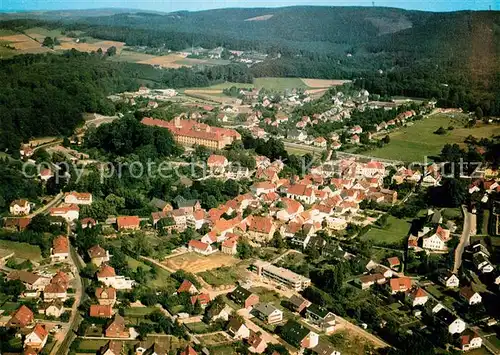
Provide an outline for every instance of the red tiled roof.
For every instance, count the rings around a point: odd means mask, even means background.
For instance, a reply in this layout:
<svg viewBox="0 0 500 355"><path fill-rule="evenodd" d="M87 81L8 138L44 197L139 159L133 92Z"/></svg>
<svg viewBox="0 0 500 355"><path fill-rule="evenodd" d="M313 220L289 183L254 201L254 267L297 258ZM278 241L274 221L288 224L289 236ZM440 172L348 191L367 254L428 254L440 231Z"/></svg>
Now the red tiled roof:
<svg viewBox="0 0 500 355"><path fill-rule="evenodd" d="M120 216L116 218L116 222L119 229L126 228L134 227L138 227L140 224L140 220L138 216Z"/></svg>
<svg viewBox="0 0 500 355"><path fill-rule="evenodd" d="M426 297L427 295L424 290L420 287L418 287L413 290L412 290L411 294L412 298L416 299L417 298Z"/></svg>
<svg viewBox="0 0 500 355"><path fill-rule="evenodd" d="M188 244L189 247L196 249L203 250L207 250L207 249L209 246L210 245L197 240L190 240Z"/></svg>
<svg viewBox="0 0 500 355"><path fill-rule="evenodd" d="M97 299L102 299L100 298L107 299L115 299L116 297L116 290L113 288L112 287L104 288L98 287L100 288L96 288L95 295ZM106 294L106 297L102 297L105 296L102 294Z"/></svg>
<svg viewBox="0 0 500 355"><path fill-rule="evenodd" d="M66 292L66 288L62 285L57 283L49 283L44 289L44 293L49 294L59 294L64 293Z"/></svg>
<svg viewBox="0 0 500 355"><path fill-rule="evenodd" d="M296 184L289 187L288 186L287 193L288 193L299 196L312 196L313 194L313 189L309 187L307 185L297 184Z"/></svg>
<svg viewBox="0 0 500 355"><path fill-rule="evenodd" d="M12 315L11 320L15 320L18 323L23 326L27 325L33 321L34 315L32 311L27 307L23 304L20 308L15 311Z"/></svg>
<svg viewBox="0 0 500 355"><path fill-rule="evenodd" d="M208 166L224 166L226 163L227 165L227 158L223 156L219 155L212 155L208 158L207 162Z"/></svg>
<svg viewBox="0 0 500 355"><path fill-rule="evenodd" d="M69 204L71 205L65 206L55 207L50 209L50 214L53 215L62 215L67 213L71 211L78 211L80 210L78 206L74 204Z"/></svg>
<svg viewBox="0 0 500 355"><path fill-rule="evenodd" d="M99 245L95 245L88 250L88 255L89 253L90 258L104 257L107 255L106 250Z"/></svg>
<svg viewBox="0 0 500 355"><path fill-rule="evenodd" d="M65 236L59 236L53 239L53 254L60 254L69 253L69 239Z"/></svg>
<svg viewBox="0 0 500 355"><path fill-rule="evenodd" d="M198 299L200 303L200 305L206 305L210 302L210 298L209 294L205 293L202 293L202 294L191 296L191 304L195 304Z"/></svg>
<svg viewBox="0 0 500 355"><path fill-rule="evenodd" d="M110 318L113 314L112 306L110 305L91 305L90 308L89 315L92 317L106 318Z"/></svg>
<svg viewBox="0 0 500 355"><path fill-rule="evenodd" d="M400 278L394 278L390 280L390 286L392 291L397 292L403 291L407 290L411 288L411 279L406 277L402 277Z"/></svg>
<svg viewBox="0 0 500 355"><path fill-rule="evenodd" d="M390 266L399 266L400 264L399 258L397 257L391 257L387 259L388 262Z"/></svg>
<svg viewBox="0 0 500 355"><path fill-rule="evenodd" d="M99 278L99 277L103 278L104 277L112 277L116 276L115 269L109 265L103 264L100 268L97 273L97 277Z"/></svg>
<svg viewBox="0 0 500 355"><path fill-rule="evenodd" d="M177 290L178 293L185 292L189 292L190 288L194 285L193 284L192 282L188 280L184 280L181 284Z"/></svg>
<svg viewBox="0 0 500 355"><path fill-rule="evenodd" d="M32 332L36 334L39 339L43 341L48 335L48 332L45 326L39 323L37 323L34 328Z"/></svg>
<svg viewBox="0 0 500 355"><path fill-rule="evenodd" d="M251 232L252 231L260 233L270 233L274 225L273 222L272 218L268 217L254 216L249 216L247 220L248 228Z"/></svg>
<svg viewBox="0 0 500 355"><path fill-rule="evenodd" d="M181 355L198 355L198 353L189 345L185 348L186 349L182 351Z"/></svg>

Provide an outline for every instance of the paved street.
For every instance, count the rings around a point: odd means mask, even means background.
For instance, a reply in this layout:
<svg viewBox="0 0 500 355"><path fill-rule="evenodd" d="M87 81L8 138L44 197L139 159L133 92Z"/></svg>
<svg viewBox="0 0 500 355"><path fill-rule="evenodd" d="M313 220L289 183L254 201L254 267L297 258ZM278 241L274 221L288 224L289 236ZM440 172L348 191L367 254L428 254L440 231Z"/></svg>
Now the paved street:
<svg viewBox="0 0 500 355"><path fill-rule="evenodd" d="M475 217L472 213L468 212L466 207L462 205L462 209L464 217L464 222L462 234L458 245L455 251L455 256L453 272L457 274L462 262L462 257L464 250L464 248L470 244L470 236L473 223L475 223Z"/></svg>

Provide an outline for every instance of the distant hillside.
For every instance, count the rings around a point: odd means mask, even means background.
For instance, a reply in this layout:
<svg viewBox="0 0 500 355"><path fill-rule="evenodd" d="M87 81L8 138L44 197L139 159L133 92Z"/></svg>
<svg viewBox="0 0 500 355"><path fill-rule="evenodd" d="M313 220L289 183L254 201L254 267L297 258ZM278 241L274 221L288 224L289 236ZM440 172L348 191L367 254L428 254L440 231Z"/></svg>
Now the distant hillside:
<svg viewBox="0 0 500 355"><path fill-rule="evenodd" d="M59 17L57 22L37 24L83 31L87 36L124 42L131 46L166 47L177 52L196 45L210 49L218 46L238 50L255 50L268 53L273 58L281 53L281 59L269 59L251 69L254 76L280 76L334 79L352 79L369 90L384 95L407 95L440 99L444 106L462 105L466 109L480 105L487 113L500 114L500 12L468 12L434 13L388 8L362 7L306 7L236 9L222 9L196 12L154 13L119 11L110 15L102 15ZM24 26L21 20L0 23L0 27ZM25 26L34 27L32 22Z"/></svg>

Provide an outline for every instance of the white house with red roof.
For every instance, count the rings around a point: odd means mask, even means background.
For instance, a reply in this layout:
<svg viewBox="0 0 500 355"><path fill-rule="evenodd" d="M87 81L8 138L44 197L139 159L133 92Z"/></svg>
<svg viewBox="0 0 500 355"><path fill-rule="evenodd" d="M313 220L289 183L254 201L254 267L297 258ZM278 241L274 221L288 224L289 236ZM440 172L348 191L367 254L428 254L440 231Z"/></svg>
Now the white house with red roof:
<svg viewBox="0 0 500 355"><path fill-rule="evenodd" d="M311 204L315 202L316 198L313 188L311 186L302 184L293 184L288 187L286 191L286 196L289 198L298 200L308 204Z"/></svg>
<svg viewBox="0 0 500 355"><path fill-rule="evenodd" d="M133 288L135 281L127 278L123 276L116 275L114 268L106 264L102 264L96 274L98 281L104 283L106 286L114 288L118 290L128 290Z"/></svg>
<svg viewBox="0 0 500 355"><path fill-rule="evenodd" d="M352 135L349 139L349 142L352 144L360 144L360 137L356 134Z"/></svg>
<svg viewBox="0 0 500 355"><path fill-rule="evenodd" d="M385 167L381 162L375 161L371 161L363 165L362 163L356 165L356 175L369 178L377 176L384 176L385 174Z"/></svg>
<svg viewBox="0 0 500 355"><path fill-rule="evenodd" d="M476 332L469 329L467 329L459 338L459 344L460 346L462 351L467 351L481 348L482 344L482 339Z"/></svg>
<svg viewBox="0 0 500 355"><path fill-rule="evenodd" d="M50 211L50 216L55 217L61 217L69 223L75 221L79 219L79 209L78 205L72 204L51 208Z"/></svg>
<svg viewBox="0 0 500 355"><path fill-rule="evenodd" d="M44 325L37 323L31 332L27 334L24 343L24 347L29 347L36 350L40 350L44 347L47 342L48 338L48 331Z"/></svg>
<svg viewBox="0 0 500 355"><path fill-rule="evenodd" d="M327 140L323 137L318 137L314 140L313 145L315 146L323 148L326 148L327 144Z"/></svg>
<svg viewBox="0 0 500 355"><path fill-rule="evenodd" d="M188 244L188 250L193 251L203 255L209 255L217 251L216 249L212 248L213 247L209 244L196 240L190 240Z"/></svg>
<svg viewBox="0 0 500 355"><path fill-rule="evenodd" d="M68 237L64 236L59 236L53 239L53 240L50 257L52 262L59 262L67 260L69 257L69 241Z"/></svg>
<svg viewBox="0 0 500 355"><path fill-rule="evenodd" d="M31 206L28 200L24 199L20 199L12 201L9 207L9 211L11 215L28 215L30 212Z"/></svg>
<svg viewBox="0 0 500 355"><path fill-rule="evenodd" d="M413 307L419 306L423 306L428 301L429 297L425 291L420 287L415 287L409 292L408 296L411 303Z"/></svg>
<svg viewBox="0 0 500 355"><path fill-rule="evenodd" d="M75 192L73 191L66 194L65 197L64 202L69 204L82 205L88 205L92 204L92 194L90 193L83 193Z"/></svg>
<svg viewBox="0 0 500 355"><path fill-rule="evenodd" d="M267 194L267 193L276 191L276 184L273 183L269 181L260 181L262 182L257 182L252 185L250 189L256 196L260 196L262 194Z"/></svg>
<svg viewBox="0 0 500 355"><path fill-rule="evenodd" d="M276 214L276 218L282 221L288 221L292 219L296 216L304 211L304 209L303 205L299 202L293 199L289 198L283 198L279 201L285 206L283 208L279 210Z"/></svg>
<svg viewBox="0 0 500 355"><path fill-rule="evenodd" d="M236 236L229 238L222 242L221 247L221 251L226 254L235 255L237 252L237 248L238 236L234 235Z"/></svg>
<svg viewBox="0 0 500 355"><path fill-rule="evenodd" d="M214 173L224 173L225 169L229 164L227 158L221 155L216 155L214 154L209 157L207 161L207 165L211 172Z"/></svg>
<svg viewBox="0 0 500 355"><path fill-rule="evenodd" d="M446 244L450 239L450 230L445 229L440 226L438 226L435 233L429 236L423 238L423 249L435 251L440 251L447 250Z"/></svg>
<svg viewBox="0 0 500 355"><path fill-rule="evenodd" d="M198 294L199 292L195 285L190 281L188 280L183 280L183 281L177 290L177 293L180 293L185 292L194 295Z"/></svg>
<svg viewBox="0 0 500 355"><path fill-rule="evenodd" d="M390 290L392 294L395 294L399 292L405 292L411 289L411 279L407 277L399 277L401 278L396 278L390 279L389 284Z"/></svg>

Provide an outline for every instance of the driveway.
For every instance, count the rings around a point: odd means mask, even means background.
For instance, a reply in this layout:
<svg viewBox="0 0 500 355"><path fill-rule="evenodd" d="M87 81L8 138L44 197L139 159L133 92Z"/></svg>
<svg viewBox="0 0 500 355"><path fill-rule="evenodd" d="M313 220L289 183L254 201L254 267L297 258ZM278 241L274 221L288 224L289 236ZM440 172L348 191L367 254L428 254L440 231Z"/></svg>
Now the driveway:
<svg viewBox="0 0 500 355"><path fill-rule="evenodd" d="M271 334L256 324L251 320L252 317L247 309L241 309L236 312L240 315L245 319L245 323L248 328L256 333L261 331L262 337L267 343L277 344L280 344L280 341L279 341Z"/></svg>

